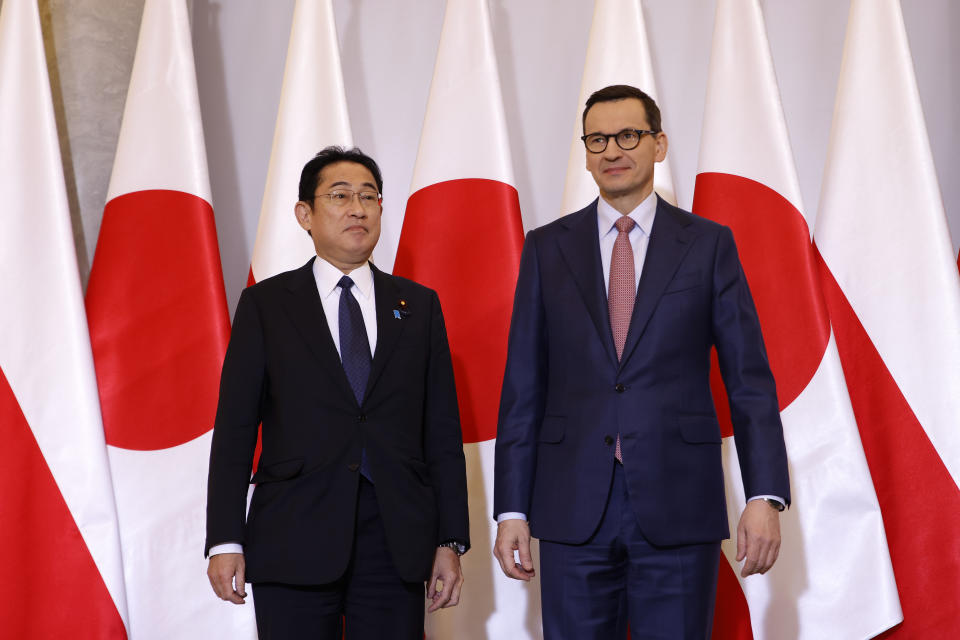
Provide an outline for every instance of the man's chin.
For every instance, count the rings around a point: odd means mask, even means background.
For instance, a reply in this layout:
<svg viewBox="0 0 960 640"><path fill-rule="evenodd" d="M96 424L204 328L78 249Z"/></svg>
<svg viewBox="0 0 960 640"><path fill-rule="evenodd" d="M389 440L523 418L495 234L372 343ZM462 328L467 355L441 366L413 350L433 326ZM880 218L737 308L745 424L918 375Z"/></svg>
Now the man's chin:
<svg viewBox="0 0 960 640"><path fill-rule="evenodd" d="M617 188L605 188L600 191L606 199L615 199L630 195L639 190L635 187L626 187L620 186Z"/></svg>
<svg viewBox="0 0 960 640"><path fill-rule="evenodd" d="M361 264L369 260L372 254L372 248L365 248L352 251L345 257L347 261L353 264Z"/></svg>

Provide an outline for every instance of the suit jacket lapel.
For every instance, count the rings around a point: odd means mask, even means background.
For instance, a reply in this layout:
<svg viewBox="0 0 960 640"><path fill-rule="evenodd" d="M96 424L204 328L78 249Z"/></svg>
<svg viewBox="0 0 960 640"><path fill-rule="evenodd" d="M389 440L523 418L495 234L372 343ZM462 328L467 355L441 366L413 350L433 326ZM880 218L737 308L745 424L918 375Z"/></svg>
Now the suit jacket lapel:
<svg viewBox="0 0 960 640"><path fill-rule="evenodd" d="M369 398L374 385L381 375L390 356L393 352L406 324L402 319L398 320L394 315L394 310L398 309L402 294L394 278L382 272L371 264L374 280L374 289L376 308L377 334L377 343L364 398Z"/></svg>
<svg viewBox="0 0 960 640"><path fill-rule="evenodd" d="M597 200L571 218L567 224L567 232L559 237L558 243L562 254L580 291L605 351L613 363L617 363L616 352L610 327L609 314L600 257L598 224L597 219Z"/></svg>
<svg viewBox="0 0 960 640"><path fill-rule="evenodd" d="M675 214L672 207L657 196L658 203L645 258L623 354L620 363L621 369L634 350L662 294L690 247L691 234L684 228L690 223Z"/></svg>
<svg viewBox="0 0 960 640"><path fill-rule="evenodd" d="M312 268L313 262L316 258L312 258L307 264L296 271L288 287L290 293L287 310L289 317L321 365L322 370L326 372L340 388L343 393L354 402L357 402L345 373L339 354L333 340L318 291Z"/></svg>

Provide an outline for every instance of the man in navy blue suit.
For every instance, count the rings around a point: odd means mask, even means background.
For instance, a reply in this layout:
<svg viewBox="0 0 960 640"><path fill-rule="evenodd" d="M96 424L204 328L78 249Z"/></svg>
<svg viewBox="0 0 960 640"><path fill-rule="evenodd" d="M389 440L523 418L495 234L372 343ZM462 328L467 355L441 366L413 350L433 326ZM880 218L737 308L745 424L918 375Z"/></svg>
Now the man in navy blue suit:
<svg viewBox="0 0 960 640"><path fill-rule="evenodd" d="M729 536L721 459L721 434L709 386L710 349L716 347L730 405L747 503L737 527L738 560L743 560L742 576L767 572L777 558L780 542L779 513L790 501L787 463L775 387L766 355L758 319L730 230L665 203L653 191L654 164L666 158L667 142L655 101L638 89L619 84L596 91L586 102L583 119L586 166L599 187L600 198L581 210L529 233L524 244L511 325L496 444L494 514L499 523L494 553L507 576L528 581L535 575L530 550L531 535L540 539L542 610L545 639L626 638L628 620L633 639L710 637L721 540Z"/></svg>

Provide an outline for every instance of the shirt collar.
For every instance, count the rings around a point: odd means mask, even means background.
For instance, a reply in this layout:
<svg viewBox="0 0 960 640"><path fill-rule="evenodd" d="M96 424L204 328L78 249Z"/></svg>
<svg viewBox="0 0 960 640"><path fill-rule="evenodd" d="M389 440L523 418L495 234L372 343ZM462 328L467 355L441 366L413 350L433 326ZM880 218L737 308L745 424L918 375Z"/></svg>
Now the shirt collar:
<svg viewBox="0 0 960 640"><path fill-rule="evenodd" d="M313 265L313 273L316 281L319 294L324 299L333 293L344 273L318 255ZM373 285L373 275L368 261L348 274L354 283L353 291L367 300L372 295Z"/></svg>
<svg viewBox="0 0 960 640"><path fill-rule="evenodd" d="M628 214L644 234L649 238L657 206L656 192L652 192ZM600 196L597 207L599 235L602 237L612 230L617 220L621 217L621 213Z"/></svg>

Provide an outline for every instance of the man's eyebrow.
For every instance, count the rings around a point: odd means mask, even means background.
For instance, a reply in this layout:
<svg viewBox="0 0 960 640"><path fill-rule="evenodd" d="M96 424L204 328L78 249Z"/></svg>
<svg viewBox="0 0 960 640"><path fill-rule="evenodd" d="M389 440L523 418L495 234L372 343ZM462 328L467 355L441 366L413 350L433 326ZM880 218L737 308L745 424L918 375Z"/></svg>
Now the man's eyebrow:
<svg viewBox="0 0 960 640"><path fill-rule="evenodd" d="M342 186L352 187L352 183L345 181L341 180L333 183L328 188L333 188L337 187ZM375 184L368 182L364 182L359 186L372 188L373 190L377 190L377 186Z"/></svg>

